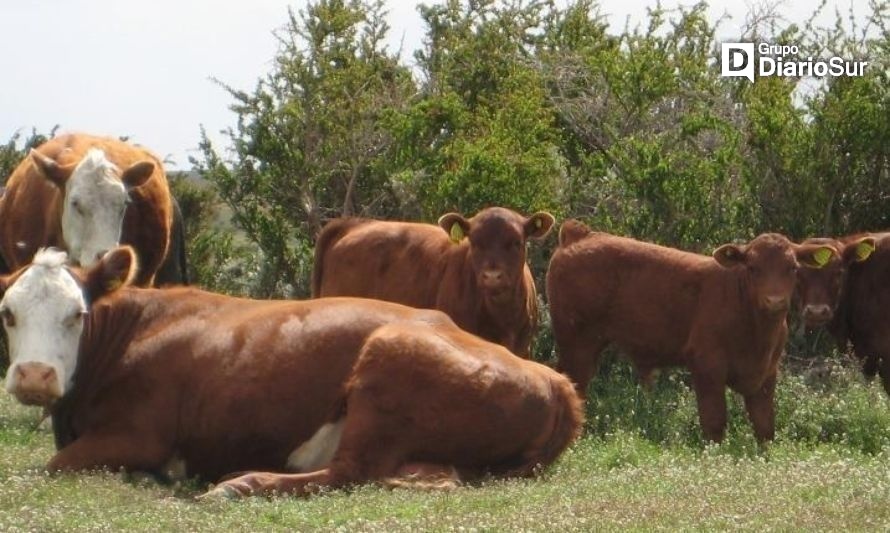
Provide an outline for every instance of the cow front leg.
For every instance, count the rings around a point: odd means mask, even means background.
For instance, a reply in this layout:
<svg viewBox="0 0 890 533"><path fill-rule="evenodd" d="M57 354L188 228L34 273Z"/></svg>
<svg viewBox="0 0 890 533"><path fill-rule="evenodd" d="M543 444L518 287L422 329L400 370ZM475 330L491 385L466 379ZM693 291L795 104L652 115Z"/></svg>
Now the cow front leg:
<svg viewBox="0 0 890 533"><path fill-rule="evenodd" d="M199 497L199 499L212 498L223 498L232 499L253 496L289 495L302 496L315 492L324 487L336 488L341 485L331 474L330 469L323 469L311 473L295 474L286 474L266 472L251 472L219 483L212 489Z"/></svg>
<svg viewBox="0 0 890 533"><path fill-rule="evenodd" d="M774 399L776 380L776 375L774 374L767 378L762 387L753 393L744 395L745 405L747 413L753 427L755 437L760 444L773 440L775 432L775 408Z"/></svg>
<svg viewBox="0 0 890 533"><path fill-rule="evenodd" d="M607 342L599 339L592 341L582 338L577 340L560 345L556 370L568 376L574 383L577 392L582 399L586 400L589 384L597 372L602 351L606 348Z"/></svg>
<svg viewBox="0 0 890 533"><path fill-rule="evenodd" d="M97 435L87 434L80 437L57 453L46 466L47 470L52 473L61 472L71 472L102 468L117 470L122 468L128 471L156 471L162 467L172 454L172 450L153 439L138 435L113 434L107 435Z"/></svg>
<svg viewBox="0 0 890 533"><path fill-rule="evenodd" d="M703 434L706 439L718 443L723 440L727 419L727 412L725 386L724 381L716 379L711 373L693 372L693 384L696 397L699 419Z"/></svg>
<svg viewBox="0 0 890 533"><path fill-rule="evenodd" d="M886 393L890 396L890 357L885 356L881 358L881 359L877 366L878 366L878 373L880 376L882 384Z"/></svg>

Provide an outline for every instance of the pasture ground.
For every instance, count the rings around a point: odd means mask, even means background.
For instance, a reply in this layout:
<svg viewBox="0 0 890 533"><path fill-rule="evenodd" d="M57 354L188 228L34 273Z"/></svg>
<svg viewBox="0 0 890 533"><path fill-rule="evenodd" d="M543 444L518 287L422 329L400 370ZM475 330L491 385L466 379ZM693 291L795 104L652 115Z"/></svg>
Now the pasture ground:
<svg viewBox="0 0 890 533"><path fill-rule="evenodd" d="M877 385L855 384L841 393L806 392L813 397L801 401L802 382L793 379L779 388L780 425L792 406L817 414L798 413L806 427L835 424L839 416L850 427L879 439L877 447L815 428L812 439L799 427L793 435L780 431L777 442L764 451L752 444L735 401L729 438L724 445L705 447L683 436L658 442L643 436L653 428L617 429L601 435L585 437L538 480L493 481L445 492L424 492L368 486L325 494L304 500L254 498L239 502L193 501L202 488L195 484L167 486L117 473L103 473L50 477L40 471L53 452L51 432L34 428L39 411L15 404L7 394L0 394L0 531L134 530L169 531L357 530L361 531L442 530L481 531L577 531L627 529L885 530L890 529L890 447L885 444L888 403ZM638 411L631 419L646 416L663 418L655 409L666 401L657 390L651 406L637 395L634 407L614 407ZM691 423L690 394L681 391L672 408ZM857 413L867 408L881 414ZM600 425L592 414L592 428Z"/></svg>

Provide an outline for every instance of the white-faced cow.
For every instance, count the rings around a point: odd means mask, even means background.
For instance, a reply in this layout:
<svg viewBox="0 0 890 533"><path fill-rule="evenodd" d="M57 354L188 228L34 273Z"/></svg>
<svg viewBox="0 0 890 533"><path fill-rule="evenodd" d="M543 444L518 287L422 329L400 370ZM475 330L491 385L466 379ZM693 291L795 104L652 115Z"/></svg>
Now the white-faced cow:
<svg viewBox="0 0 890 533"><path fill-rule="evenodd" d="M0 314L10 338L11 365L5 388L22 402L50 408L59 449L47 467L54 472L104 467L156 472L173 460L184 463L187 474L213 480L228 473L249 470L296 471L299 475L252 474L225 482L217 491L231 496L279 491L303 494L313 486L337 486L420 473L530 475L554 460L578 434L582 421L580 403L569 379L542 365L514 357L507 349L462 331L444 313L358 298L329 298L306 301L245 300L188 288L152 289L130 288L136 258L129 247L115 248L88 270L66 267L63 252L38 252L32 265L0 279Z"/></svg>
<svg viewBox="0 0 890 533"><path fill-rule="evenodd" d="M0 202L0 252L11 272L29 264L38 248L51 246L66 249L73 263L89 267L106 251L122 243L133 245L139 257L140 267L134 283L143 286L151 285L168 255L174 218L172 199L163 167L154 155L142 148L119 140L82 134L67 134L53 138L32 151L11 174ZM174 277L164 282L185 281ZM175 249L169 255L179 257Z"/></svg>

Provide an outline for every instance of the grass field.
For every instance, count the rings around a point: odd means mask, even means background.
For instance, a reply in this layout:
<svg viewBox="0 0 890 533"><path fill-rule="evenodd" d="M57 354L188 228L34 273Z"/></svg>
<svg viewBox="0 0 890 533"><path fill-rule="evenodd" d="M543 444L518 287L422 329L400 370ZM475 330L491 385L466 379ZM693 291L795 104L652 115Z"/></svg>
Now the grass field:
<svg viewBox="0 0 890 533"><path fill-rule="evenodd" d="M0 529L5 531L120 530L300 530L512 530L559 531L602 529L755 529L854 530L890 528L890 460L888 403L876 386L866 386L853 379L842 391L804 390L801 380L784 380L779 392L780 437L768 450L758 450L735 403L729 438L724 445L705 447L681 431L659 442L639 435L662 433L659 424L694 428L694 412L688 406L691 395L679 384L646 394L631 386L611 403L615 410L625 410L627 426L650 420L653 424L633 430L614 424L604 435L585 437L538 480L493 481L443 492L424 492L368 486L349 491L332 492L304 500L255 498L236 502L194 501L202 486L166 486L112 472L50 477L40 471L53 452L51 432L35 428L38 410L18 406L5 394L0 395ZM591 415L592 431L603 424L601 416ZM673 419L663 416L665 402L675 414ZM796 416L798 425L787 422L787 416ZM831 430L843 425L850 433Z"/></svg>

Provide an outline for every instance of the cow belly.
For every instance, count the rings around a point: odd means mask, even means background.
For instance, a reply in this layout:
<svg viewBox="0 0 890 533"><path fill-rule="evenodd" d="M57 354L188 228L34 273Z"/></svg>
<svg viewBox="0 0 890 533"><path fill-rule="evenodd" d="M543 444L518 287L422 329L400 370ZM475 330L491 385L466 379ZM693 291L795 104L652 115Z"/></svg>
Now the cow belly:
<svg viewBox="0 0 890 533"><path fill-rule="evenodd" d="M289 455L286 466L288 470L296 472L309 472L326 467L334 456L342 436L344 421L339 421L325 424L307 441L302 444Z"/></svg>

